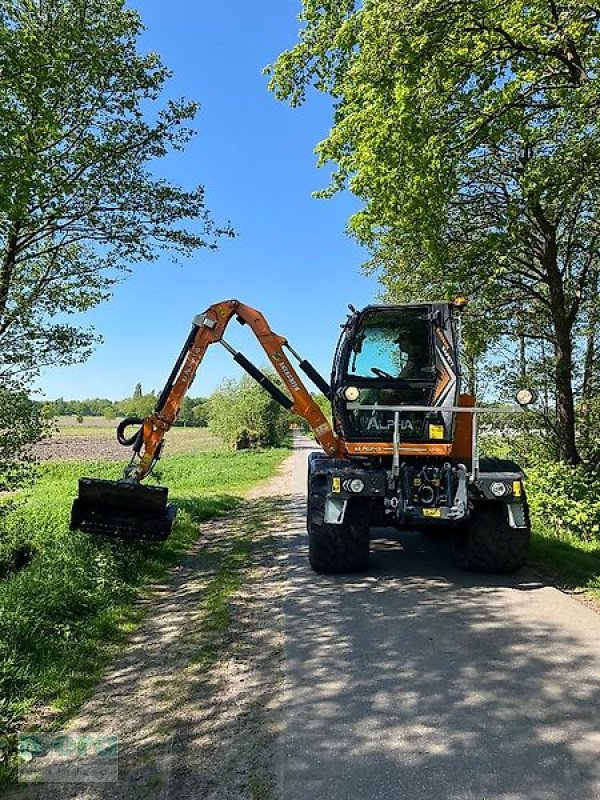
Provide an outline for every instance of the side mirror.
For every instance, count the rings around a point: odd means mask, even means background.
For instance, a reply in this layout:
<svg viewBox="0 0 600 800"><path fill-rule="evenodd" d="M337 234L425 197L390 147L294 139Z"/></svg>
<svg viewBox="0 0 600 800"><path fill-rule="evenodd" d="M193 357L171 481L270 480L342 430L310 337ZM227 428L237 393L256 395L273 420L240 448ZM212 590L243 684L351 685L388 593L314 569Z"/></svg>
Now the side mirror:
<svg viewBox="0 0 600 800"><path fill-rule="evenodd" d="M524 388L520 390L516 393L515 398L517 404L523 408L526 408L533 403L537 401L538 397L537 393L533 390Z"/></svg>

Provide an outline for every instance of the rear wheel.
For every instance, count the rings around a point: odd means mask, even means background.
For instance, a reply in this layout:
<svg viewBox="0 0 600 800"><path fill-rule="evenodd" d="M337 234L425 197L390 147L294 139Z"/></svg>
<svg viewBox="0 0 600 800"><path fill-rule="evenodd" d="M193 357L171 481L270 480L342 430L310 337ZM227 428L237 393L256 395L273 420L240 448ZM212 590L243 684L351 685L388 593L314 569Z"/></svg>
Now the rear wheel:
<svg viewBox="0 0 600 800"><path fill-rule="evenodd" d="M309 477L307 512L307 525L309 540L309 561L312 568L319 573L330 574L359 572L367 569L369 560L369 522L370 512L368 502L358 498L350 498L347 505L344 520L341 524L326 524L324 520L327 486L325 476L318 475Z"/></svg>
<svg viewBox="0 0 600 800"><path fill-rule="evenodd" d="M526 564L529 547L530 528L512 528L509 524L506 506L497 502L476 503L469 520L455 530L453 538L453 550L454 558L461 567L470 571L493 573L511 573Z"/></svg>

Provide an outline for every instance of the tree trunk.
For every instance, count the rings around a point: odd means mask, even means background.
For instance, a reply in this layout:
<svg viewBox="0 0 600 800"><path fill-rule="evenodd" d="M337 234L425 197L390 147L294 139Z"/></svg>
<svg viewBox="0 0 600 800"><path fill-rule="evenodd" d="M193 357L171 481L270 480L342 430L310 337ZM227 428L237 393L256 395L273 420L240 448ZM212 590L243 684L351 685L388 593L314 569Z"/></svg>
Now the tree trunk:
<svg viewBox="0 0 600 800"><path fill-rule="evenodd" d="M591 284L591 290L592 304L589 310L584 363L584 370L582 390L582 413L583 417L582 426L582 436L584 448L588 452L591 442L591 422L590 413L591 407L590 402L594 395L596 380L595 370L596 366L596 342L598 321L597 304L596 300L598 293L598 276L597 273Z"/></svg>
<svg viewBox="0 0 600 800"><path fill-rule="evenodd" d="M572 343L569 329L560 330L558 325L556 332L556 400L557 426L559 437L558 446L560 459L574 465L579 464L581 460L576 446L575 431L575 415L572 379L573 364L572 355Z"/></svg>
<svg viewBox="0 0 600 800"><path fill-rule="evenodd" d="M474 397L477 395L477 360L472 354L468 354L467 359L467 392Z"/></svg>
<svg viewBox="0 0 600 800"><path fill-rule="evenodd" d="M13 222L10 227L6 241L6 246L0 262L0 333L4 330L3 320L8 301L18 249L19 224Z"/></svg>
<svg viewBox="0 0 600 800"><path fill-rule="evenodd" d="M573 321L569 317L562 276L558 263L558 250L556 236L556 226L547 220L541 208L538 204L535 209L537 219L544 236L544 245L543 262L546 273L550 296L551 312L555 336L556 396L556 407L558 442L558 451L560 460L574 465L582 463L576 445L576 427L573 385L573 348L572 337Z"/></svg>

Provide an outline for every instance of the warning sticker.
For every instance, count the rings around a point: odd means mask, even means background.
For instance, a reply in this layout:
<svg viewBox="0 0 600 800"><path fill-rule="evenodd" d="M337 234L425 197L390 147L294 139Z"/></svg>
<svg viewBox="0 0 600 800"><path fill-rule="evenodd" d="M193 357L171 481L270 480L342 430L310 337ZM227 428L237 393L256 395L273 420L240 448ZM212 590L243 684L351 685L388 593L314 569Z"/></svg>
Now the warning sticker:
<svg viewBox="0 0 600 800"><path fill-rule="evenodd" d="M445 430L444 432L444 426L439 424L429 424L429 438L439 440L439 439L444 439Z"/></svg>

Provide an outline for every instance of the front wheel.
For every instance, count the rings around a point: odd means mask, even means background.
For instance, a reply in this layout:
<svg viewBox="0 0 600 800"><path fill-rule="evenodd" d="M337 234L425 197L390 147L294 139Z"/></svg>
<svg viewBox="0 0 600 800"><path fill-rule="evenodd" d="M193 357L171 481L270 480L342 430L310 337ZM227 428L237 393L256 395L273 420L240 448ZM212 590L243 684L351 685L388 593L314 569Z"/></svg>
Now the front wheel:
<svg viewBox="0 0 600 800"><path fill-rule="evenodd" d="M511 573L524 566L527 560L530 537L529 523L527 528L513 528L509 525L507 508L504 504L491 502L476 503L468 521L460 525L455 531L453 537L453 554L456 561L461 567L470 571L490 573ZM529 517L527 507L525 516L528 522Z"/></svg>
<svg viewBox="0 0 600 800"><path fill-rule="evenodd" d="M354 573L366 570L369 562L369 522L370 512L368 501L358 498L351 498L348 502L343 522L339 524L325 524L324 519L327 488L325 476L316 475L309 478L307 510L307 525L309 541L309 562L314 571L325 574Z"/></svg>

